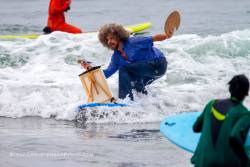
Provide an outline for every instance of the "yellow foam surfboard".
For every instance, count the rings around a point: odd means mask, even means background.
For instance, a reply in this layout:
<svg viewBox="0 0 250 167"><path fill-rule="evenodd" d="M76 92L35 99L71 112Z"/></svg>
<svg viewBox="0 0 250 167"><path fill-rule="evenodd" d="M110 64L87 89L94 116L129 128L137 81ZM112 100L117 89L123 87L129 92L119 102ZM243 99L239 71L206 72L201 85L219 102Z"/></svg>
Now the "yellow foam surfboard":
<svg viewBox="0 0 250 167"><path fill-rule="evenodd" d="M39 34L31 34L27 35L0 35L0 39L13 39L22 38L31 39L35 39L39 37L41 35Z"/></svg>
<svg viewBox="0 0 250 167"><path fill-rule="evenodd" d="M150 22L147 22L138 24L135 25L125 26L126 30L127 30L131 33L137 33L145 30L150 28L152 24ZM0 35L0 39L17 39L21 38L26 39L34 39L38 38L38 37L43 34L30 34L26 35ZM85 33L85 34L94 33L92 32L87 33L89 32Z"/></svg>
<svg viewBox="0 0 250 167"><path fill-rule="evenodd" d="M150 28L152 24L149 22L145 22L147 23L136 24L138 25L125 26L126 29L132 33L135 33L143 31Z"/></svg>

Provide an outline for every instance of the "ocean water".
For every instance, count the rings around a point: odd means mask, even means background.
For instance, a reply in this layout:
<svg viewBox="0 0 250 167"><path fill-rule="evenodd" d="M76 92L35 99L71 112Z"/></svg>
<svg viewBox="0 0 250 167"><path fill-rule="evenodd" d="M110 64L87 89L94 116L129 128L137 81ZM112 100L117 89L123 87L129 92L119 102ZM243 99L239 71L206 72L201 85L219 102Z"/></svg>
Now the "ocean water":
<svg viewBox="0 0 250 167"><path fill-rule="evenodd" d="M66 16L66 21L80 27L85 31L95 31L105 23L116 22L126 25L150 21L154 24L148 35L162 33L166 16L173 10L179 10L182 18L181 27L174 37L162 42L156 42L155 46L165 54L169 64L167 74L148 87L149 95L145 96L140 94L135 94L135 102L131 102L127 99L120 101L131 105L127 107L117 108L115 115L106 115L110 110L104 107L97 110L104 115L102 119L90 116L84 126L75 125L76 107L86 102L84 91L78 76L84 70L75 62L80 58L85 58L97 65L107 66L112 52L101 45L97 38L97 33L75 35L59 32L41 36L36 40L22 39L8 40L0 38L0 166L45 166L117 166L121 167L148 166L190 166L189 160L191 155L179 149L167 141L159 132L159 123L166 116L182 112L201 111L206 103L211 99L229 97L227 83L234 75L243 73L250 78L250 7L250 1L246 0L239 2L228 0L185 1L161 0L157 1L147 0L134 1L130 0L109 1L95 0L74 0L71 9ZM10 0L0 0L4 6L0 13L0 34L24 34L41 33L41 29L45 26L47 17L48 0ZM107 80L113 93L117 97L117 75ZM249 109L250 101L248 97L244 103Z"/></svg>

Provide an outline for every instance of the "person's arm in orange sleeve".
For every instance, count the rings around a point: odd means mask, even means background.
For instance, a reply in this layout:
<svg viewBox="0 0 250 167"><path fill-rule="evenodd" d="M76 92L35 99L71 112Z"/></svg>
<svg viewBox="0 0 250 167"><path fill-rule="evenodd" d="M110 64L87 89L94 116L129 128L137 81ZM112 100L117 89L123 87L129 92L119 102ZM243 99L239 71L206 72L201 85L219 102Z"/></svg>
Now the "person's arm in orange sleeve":
<svg viewBox="0 0 250 167"><path fill-rule="evenodd" d="M71 0L64 0L64 2L62 6L60 0L51 0L50 9L51 7L50 11L53 13L61 13L65 11L67 9L68 9L71 3Z"/></svg>

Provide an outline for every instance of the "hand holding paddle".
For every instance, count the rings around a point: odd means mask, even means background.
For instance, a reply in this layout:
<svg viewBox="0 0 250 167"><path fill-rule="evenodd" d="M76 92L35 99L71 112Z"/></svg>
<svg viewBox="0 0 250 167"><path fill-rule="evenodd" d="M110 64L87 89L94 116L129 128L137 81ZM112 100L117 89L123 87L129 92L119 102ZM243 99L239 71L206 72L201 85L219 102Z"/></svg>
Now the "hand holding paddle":
<svg viewBox="0 0 250 167"><path fill-rule="evenodd" d="M173 11L168 17L166 20L164 28L165 33L167 37L167 38L171 38L176 30L178 30L178 29L180 25L180 15L178 11Z"/></svg>
<svg viewBox="0 0 250 167"><path fill-rule="evenodd" d="M162 41L168 39L172 37L176 29L177 30L179 28L180 24L180 15L178 11L175 11L173 12L167 17L164 27L165 34L158 34L154 36L153 37L153 41Z"/></svg>

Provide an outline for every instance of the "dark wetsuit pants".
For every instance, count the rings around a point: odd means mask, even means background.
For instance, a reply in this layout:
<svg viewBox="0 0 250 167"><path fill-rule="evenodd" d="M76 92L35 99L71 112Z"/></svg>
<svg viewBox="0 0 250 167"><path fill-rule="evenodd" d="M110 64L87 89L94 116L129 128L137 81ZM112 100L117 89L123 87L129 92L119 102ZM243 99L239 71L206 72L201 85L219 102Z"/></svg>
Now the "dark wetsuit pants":
<svg viewBox="0 0 250 167"><path fill-rule="evenodd" d="M133 99L132 89L134 89L138 92L143 92L141 93L147 94L147 92L145 88L145 86L150 84L155 80L163 76L165 73L167 69L167 62L165 58L165 57L157 59L156 59L145 62L139 62L127 64L120 68L119 71L119 98L124 99L128 94L132 101Z"/></svg>

